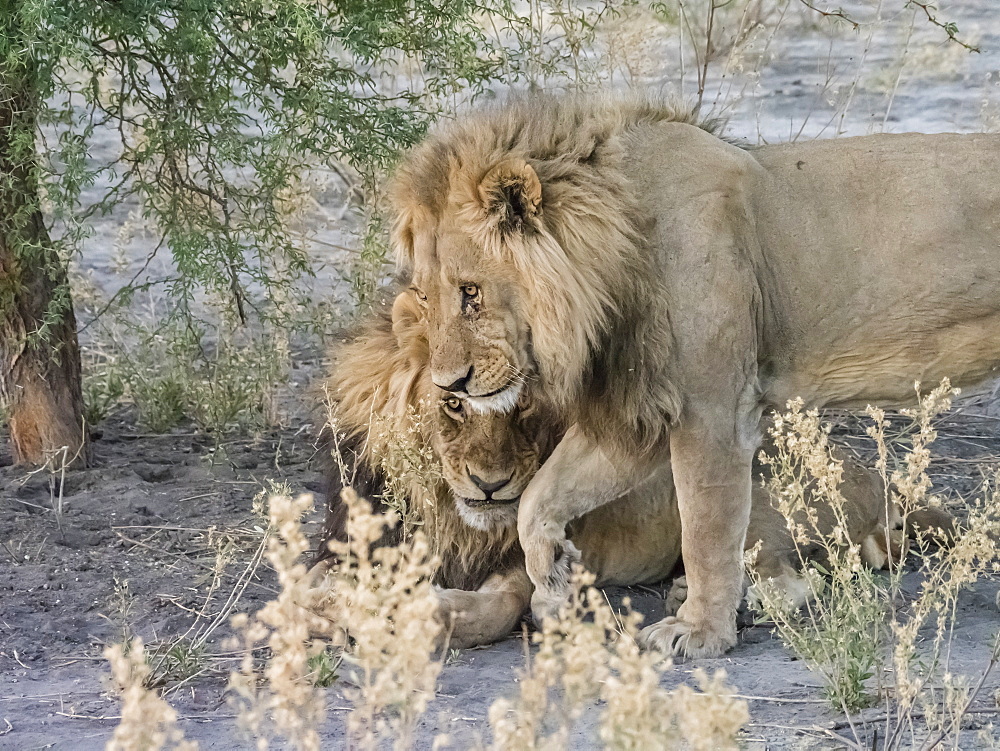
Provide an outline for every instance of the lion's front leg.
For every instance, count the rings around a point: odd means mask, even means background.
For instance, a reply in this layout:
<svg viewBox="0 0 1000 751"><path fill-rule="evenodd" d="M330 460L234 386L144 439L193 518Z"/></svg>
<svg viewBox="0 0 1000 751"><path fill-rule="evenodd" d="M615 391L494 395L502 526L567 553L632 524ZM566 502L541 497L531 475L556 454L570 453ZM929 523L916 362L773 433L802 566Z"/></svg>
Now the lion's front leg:
<svg viewBox="0 0 1000 751"><path fill-rule="evenodd" d="M438 647L465 649L502 640L508 636L521 620L528 608L532 585L523 568L517 567L494 574L476 591L453 589L439 589L437 618L443 627L438 639Z"/></svg>
<svg viewBox="0 0 1000 751"><path fill-rule="evenodd" d="M546 616L554 615L568 596L572 564L581 561L580 553L566 537L566 525L578 517L623 495L643 476L638 464L623 460L612 461L601 446L584 434L577 426L573 425L525 490L519 507L518 518L519 538L524 551L527 571L535 587L531 602L532 615L538 624Z"/></svg>
<svg viewBox="0 0 1000 751"><path fill-rule="evenodd" d="M688 589L687 598L675 615L649 626L641 632L640 640L644 646L690 657L718 656L736 644L736 615L744 590L743 548L750 512L752 443L738 439L749 432L749 427L737 428L730 419L727 429L720 429L717 420L699 420L694 414L671 432L670 448L682 526L682 552Z"/></svg>

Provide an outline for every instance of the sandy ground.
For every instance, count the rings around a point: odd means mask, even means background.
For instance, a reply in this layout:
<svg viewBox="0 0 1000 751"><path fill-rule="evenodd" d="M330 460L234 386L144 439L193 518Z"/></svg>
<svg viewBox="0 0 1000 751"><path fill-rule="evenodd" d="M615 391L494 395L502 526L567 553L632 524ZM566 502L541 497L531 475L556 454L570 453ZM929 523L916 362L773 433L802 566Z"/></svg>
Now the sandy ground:
<svg viewBox="0 0 1000 751"><path fill-rule="evenodd" d="M61 500L53 494L49 478L9 467L10 455L0 455L0 749L85 749L102 747L116 723L117 700L105 690L106 665L100 652L129 630L151 644L166 642L193 626L201 629L222 606L229 591L243 589L236 611L254 610L271 597L276 582L267 564L251 567L261 539L260 523L251 510L252 500L270 479L287 481L294 492L321 490L304 389L291 390L290 428L216 444L188 426L165 435L139 434L129 412L119 412L100 426L93 468L67 474ZM980 56L958 55L932 31L918 24L907 48L904 72L887 116L891 87L911 17L886 0L884 9L894 20L868 44L866 29L840 35L831 51L829 36L814 27L796 27L776 40L759 77L737 82L716 75L709 88L731 96L744 94L730 110L730 133L754 142L877 130L976 131L995 126L1000 58L1000 13L990 0L968 0L948 6L948 14L984 48ZM750 698L751 722L744 737L747 749L828 748L832 742L816 737L816 726L843 731L841 716L827 709L819 695L819 679L789 653L765 626L744 630L741 645L725 658L678 665L667 680L681 682L694 668L725 669L738 693ZM448 732L459 749L488 734L486 711L494 699L513 692L515 670L523 664L522 640L514 637L499 645L460 653L442 670L438 695L419 730L418 747L427 748L438 733ZM208 749L250 747L236 735L234 715L224 696L225 676L233 662L219 655L228 629L224 623L210 636L201 673L182 685L166 685L187 736ZM981 481L980 466L995 469L1000 457L995 408L988 403L944 423L933 477L947 495L969 496ZM999 581L990 579L962 596L952 655L954 670L977 676L985 666L989 641L1000 623L995 601ZM112 249L123 215L101 218L79 266L107 294L132 274L113 270ZM357 221L343 211L345 192L335 186L319 199L330 222L323 236L333 244L351 244ZM327 689L328 721L323 731L325 748L343 748L343 701L337 686ZM966 725L970 733L990 720L997 678L992 678ZM653 619L662 605L656 595L645 590L629 593L635 605ZM205 606L220 543L229 556L215 597ZM842 123L832 115L844 96L853 96L850 114ZM299 382L318 372L319 356L306 356ZM149 250L139 240L130 249L134 269ZM577 746L592 746L592 727L582 723ZM335 268L337 255L318 249L317 264ZM337 276L329 271L313 282L319 290ZM857 445L855 428L840 437L847 445ZM845 5L871 14L874 2ZM671 73L650 80L668 86Z"/></svg>
<svg viewBox="0 0 1000 751"><path fill-rule="evenodd" d="M316 491L321 478L311 464L314 449L305 434L276 433L225 445L226 457L210 461L211 444L200 436L181 432L159 436L140 435L114 420L96 443L96 468L75 472L66 479L61 522L53 512L48 481L5 466L0 472L0 542L0 733L0 749L100 749L117 721L118 701L106 691L107 665L100 657L103 645L119 640L125 627L152 645L186 632L199 609L214 614L240 579L260 540L259 523L250 510L251 500L269 476L287 479L294 491ZM725 669L736 692L750 698L751 720L745 734L746 748L826 748L831 742L815 739L815 726L841 729L841 715L828 709L819 695L820 679L794 658L765 626L743 630L740 645L727 657L681 664L668 674L669 682L681 682L694 668ZM441 674L438 695L419 730L419 747L427 747L440 732L450 733L458 749L489 733L485 714L493 700L514 690L514 671L524 663L520 637L491 647L465 651L451 658ZM234 661L210 655L193 681L166 684L186 735L206 748L245 747L235 733L234 712L224 697L225 676ZM981 479L974 473L961 474L966 466L996 466L1000 459L994 419L969 414L944 422L933 477L951 499L971 494ZM1000 580L993 579L962 595L952 651L953 671L977 675L985 668L990 640L1000 622L995 602ZM248 581L237 610L254 610L271 597L275 585L273 573L263 563ZM336 686L326 690L329 719L323 733L326 748L343 748L343 700ZM215 599L204 605L215 557L209 536L230 541L232 558ZM989 719L999 675L986 685L967 726L970 732ZM662 611L662 602L648 589L627 592L636 607L653 619ZM223 624L208 641L207 654L219 656L228 628ZM116 581L128 581L127 607L116 589ZM580 746L589 745L591 726L581 724ZM616 603L625 592L616 589L609 594ZM840 439L851 447L859 443L845 434Z"/></svg>

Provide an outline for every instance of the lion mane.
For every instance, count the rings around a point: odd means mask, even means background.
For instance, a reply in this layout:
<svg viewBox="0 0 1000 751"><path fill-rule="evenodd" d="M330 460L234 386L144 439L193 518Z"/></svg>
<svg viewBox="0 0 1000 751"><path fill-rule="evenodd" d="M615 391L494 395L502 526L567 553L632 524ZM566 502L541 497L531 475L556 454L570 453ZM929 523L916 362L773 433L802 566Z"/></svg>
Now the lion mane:
<svg viewBox="0 0 1000 751"><path fill-rule="evenodd" d="M491 108L445 125L409 154L395 175L391 194L396 211L391 241L404 268L435 263L434 229L446 214L455 218L466 233L499 260L511 261L527 281L524 311L531 327L533 352L544 387L537 395L550 400L561 414L629 450L647 448L662 443L671 420L680 414L680 397L664 370L671 359L670 323L666 306L655 306L657 276L644 246L648 230L636 209L634 181L623 170L623 141L644 127L666 122L691 124L714 134L718 121L702 121L689 109L636 96L629 98L527 98ZM529 201L515 212L502 210L518 195L540 195L539 181L546 186L545 208Z"/></svg>

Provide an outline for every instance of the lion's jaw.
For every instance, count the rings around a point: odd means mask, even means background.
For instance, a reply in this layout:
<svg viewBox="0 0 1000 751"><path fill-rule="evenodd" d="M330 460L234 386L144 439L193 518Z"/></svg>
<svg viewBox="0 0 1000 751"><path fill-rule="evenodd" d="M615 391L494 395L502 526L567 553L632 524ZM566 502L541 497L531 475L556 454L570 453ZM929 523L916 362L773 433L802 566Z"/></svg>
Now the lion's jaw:
<svg viewBox="0 0 1000 751"><path fill-rule="evenodd" d="M482 531L492 531L516 526L519 497L502 505L494 504L482 505L482 502L474 501L455 495L456 507L462 520L469 526Z"/></svg>

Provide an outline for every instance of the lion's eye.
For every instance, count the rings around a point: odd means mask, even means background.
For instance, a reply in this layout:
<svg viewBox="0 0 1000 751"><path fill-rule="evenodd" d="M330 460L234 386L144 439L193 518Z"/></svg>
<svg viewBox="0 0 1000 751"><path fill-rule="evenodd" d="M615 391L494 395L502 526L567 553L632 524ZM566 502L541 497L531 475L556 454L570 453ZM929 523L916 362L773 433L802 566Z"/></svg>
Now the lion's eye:
<svg viewBox="0 0 1000 751"><path fill-rule="evenodd" d="M443 400L444 407L451 413L458 414L462 413L462 401L457 397L449 397Z"/></svg>
<svg viewBox="0 0 1000 751"><path fill-rule="evenodd" d="M472 298L476 297L479 293L479 289L478 285L474 284L464 284L461 288L463 295L467 298Z"/></svg>
<svg viewBox="0 0 1000 751"><path fill-rule="evenodd" d="M427 301L427 296L419 288L415 287L410 287L411 290L416 296L420 301L425 302Z"/></svg>

